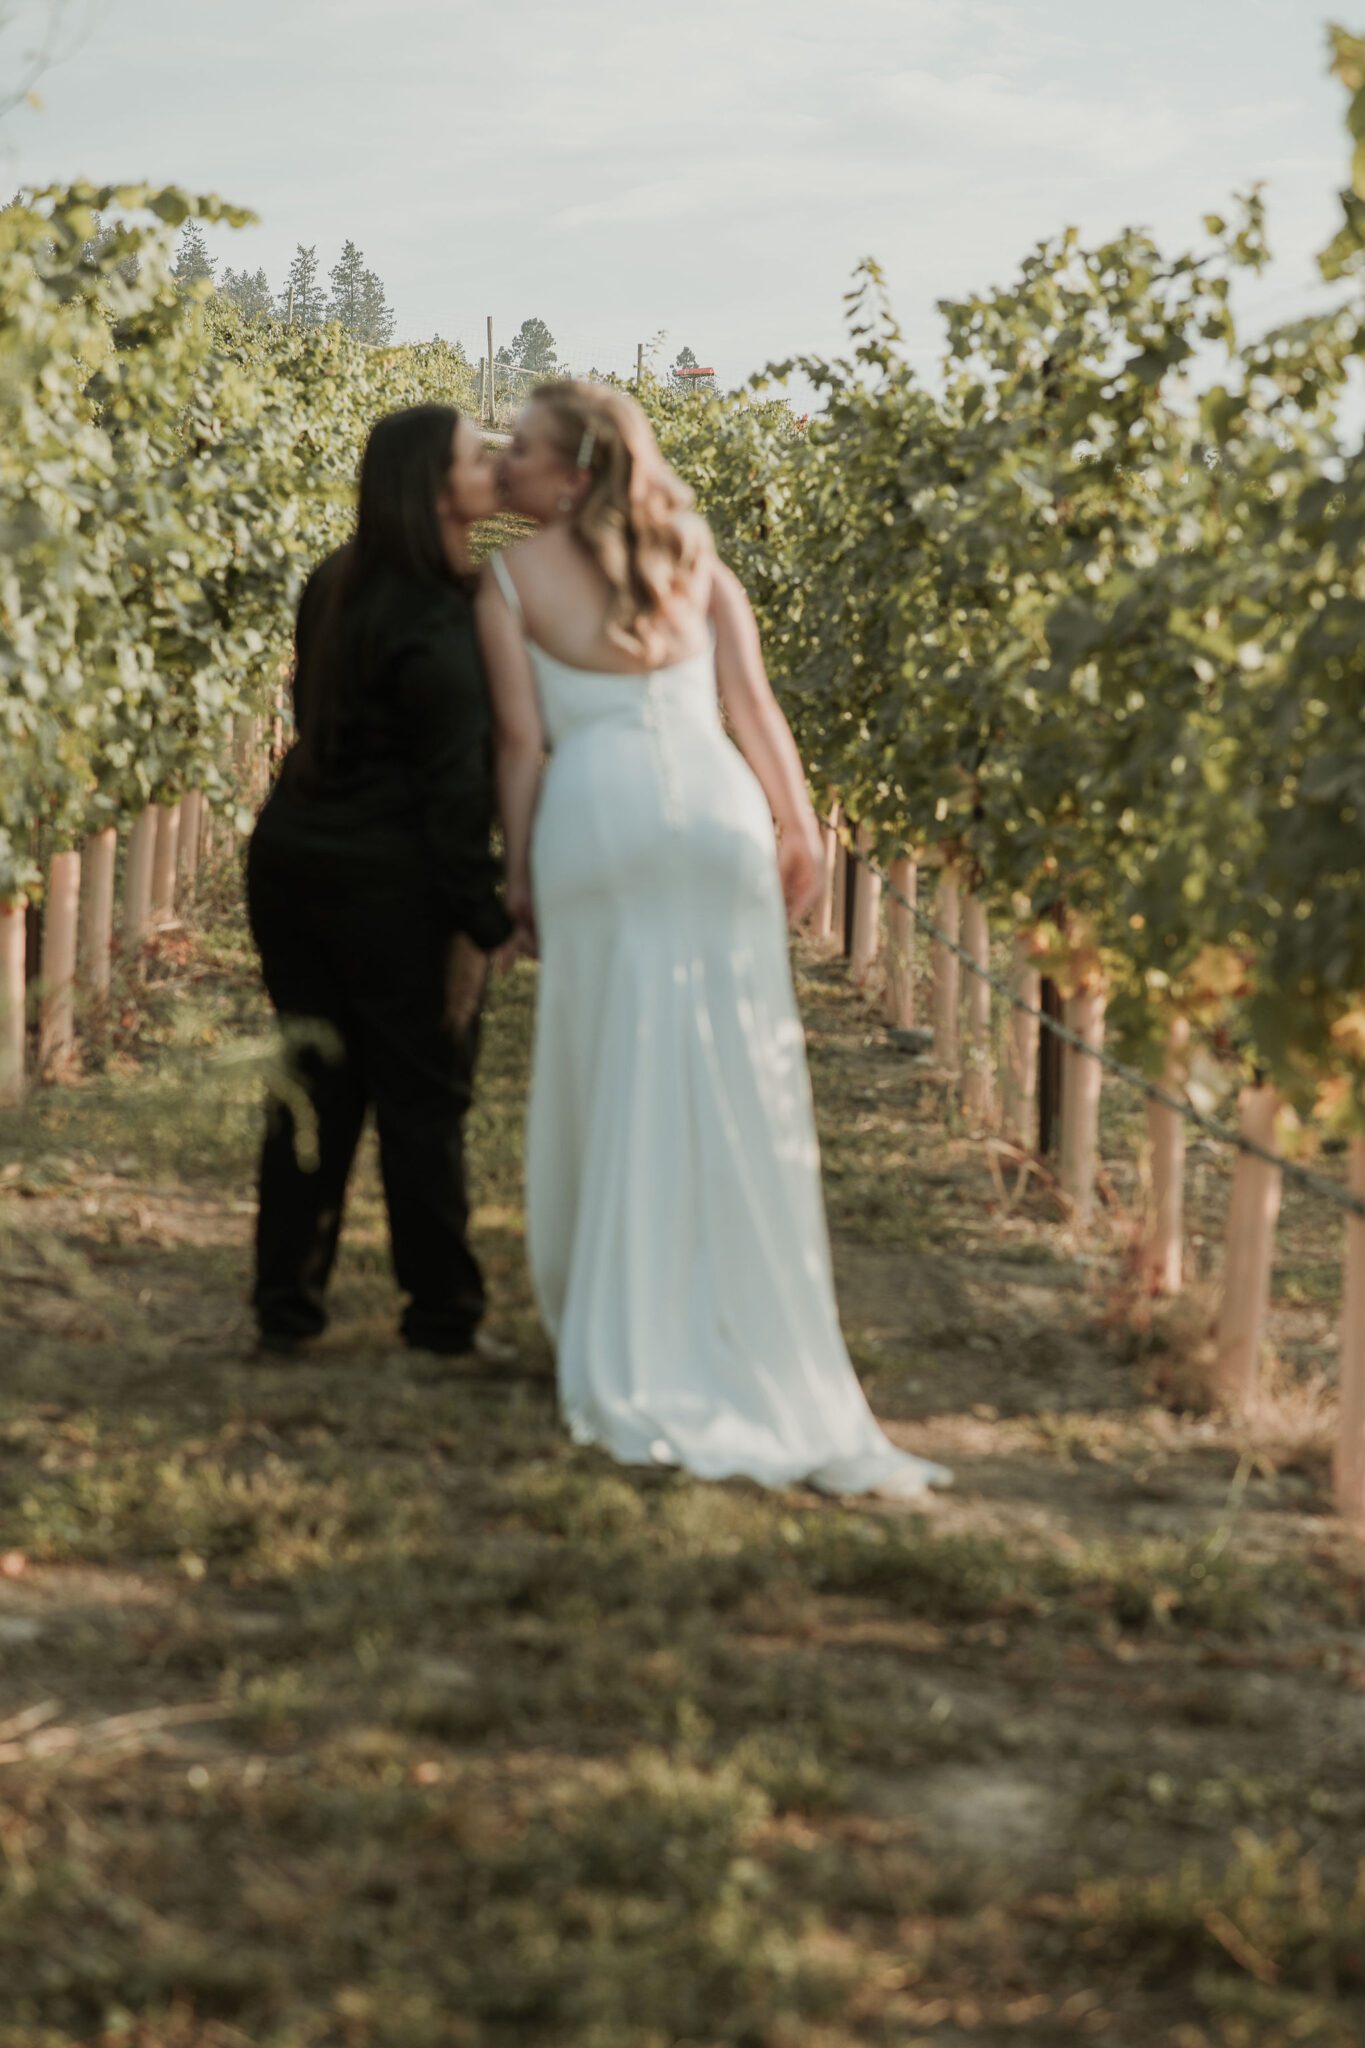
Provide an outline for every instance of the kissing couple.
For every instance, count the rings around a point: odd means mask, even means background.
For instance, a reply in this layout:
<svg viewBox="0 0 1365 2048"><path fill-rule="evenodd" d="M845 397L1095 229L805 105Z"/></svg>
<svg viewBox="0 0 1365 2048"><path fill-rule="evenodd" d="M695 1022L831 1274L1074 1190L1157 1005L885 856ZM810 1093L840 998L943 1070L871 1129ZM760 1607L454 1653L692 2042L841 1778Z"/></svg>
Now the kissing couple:
<svg viewBox="0 0 1365 2048"><path fill-rule="evenodd" d="M421 1351L512 1362L482 1328L484 1284L469 1241L462 1125L472 1097L482 980L467 960L539 958L536 1029L525 1160L528 1249L535 1300L556 1351L560 1408L571 1435L629 1464L677 1466L701 1477L910 1498L951 1476L890 1443L868 1407L839 1329L803 1033L793 991L787 934L822 886L821 840L795 743L767 678L751 605L633 398L607 385L555 380L536 388L496 463L476 427L447 406L417 406L380 420L365 448L354 537L313 573L299 605L294 693L297 736L250 842L247 903L268 994L286 1032L290 1078L270 1102L261 1165L254 1304L263 1352L289 1355L321 1331L350 1166L368 1108L375 1112L405 1342ZM474 574L470 529L505 507L536 529ZM316 1141L301 1153L298 1112L306 1100ZM494 812L501 820L505 876L492 847ZM452 1001L451 947L466 960Z"/></svg>

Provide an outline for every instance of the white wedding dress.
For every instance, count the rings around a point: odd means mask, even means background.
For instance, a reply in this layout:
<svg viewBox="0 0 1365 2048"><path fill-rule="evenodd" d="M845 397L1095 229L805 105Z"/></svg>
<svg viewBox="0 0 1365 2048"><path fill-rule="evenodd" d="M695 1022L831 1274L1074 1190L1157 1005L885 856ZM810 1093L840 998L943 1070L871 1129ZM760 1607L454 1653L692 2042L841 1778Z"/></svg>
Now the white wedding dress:
<svg viewBox="0 0 1365 2048"><path fill-rule="evenodd" d="M772 819L758 782L722 727L711 653L642 676L569 668L528 640L551 755L533 833L532 874L541 959L527 1153L529 1256L538 1306L556 1347L561 1405L571 1434L627 1463L680 1466L708 1480L741 1475L775 1487L804 1481L826 1492L914 1496L951 1475L893 1446L871 1414L838 1327L803 1033L794 999ZM496 556L492 567L517 621L522 610L510 572Z"/></svg>

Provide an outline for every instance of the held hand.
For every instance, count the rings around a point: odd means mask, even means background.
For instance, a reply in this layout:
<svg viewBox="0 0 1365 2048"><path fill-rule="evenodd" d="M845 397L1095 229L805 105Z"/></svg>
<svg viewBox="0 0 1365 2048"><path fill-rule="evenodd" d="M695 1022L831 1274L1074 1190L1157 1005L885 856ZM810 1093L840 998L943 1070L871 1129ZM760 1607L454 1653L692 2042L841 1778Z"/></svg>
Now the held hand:
<svg viewBox="0 0 1365 2048"><path fill-rule="evenodd" d="M536 958L536 941L534 929L524 924L519 924L514 932L491 957L494 972L504 974L510 971L521 959Z"/></svg>
<svg viewBox="0 0 1365 2048"><path fill-rule="evenodd" d="M533 895L529 879L509 874L504 891L505 908L516 925L534 929L534 910Z"/></svg>
<svg viewBox="0 0 1365 2048"><path fill-rule="evenodd" d="M459 1033L466 1031L472 1023L481 1005L489 969L489 957L464 934L460 934L452 945L447 982L447 1013L450 1024Z"/></svg>
<svg viewBox="0 0 1365 2048"><path fill-rule="evenodd" d="M794 926L808 916L818 900L824 879L823 850L818 827L812 817L792 825L784 826L779 851L779 873L789 920Z"/></svg>
<svg viewBox="0 0 1365 2048"><path fill-rule="evenodd" d="M533 894L529 879L510 874L504 890L505 905L517 928L508 945L516 949L511 958L536 958L538 954L538 937L536 927Z"/></svg>

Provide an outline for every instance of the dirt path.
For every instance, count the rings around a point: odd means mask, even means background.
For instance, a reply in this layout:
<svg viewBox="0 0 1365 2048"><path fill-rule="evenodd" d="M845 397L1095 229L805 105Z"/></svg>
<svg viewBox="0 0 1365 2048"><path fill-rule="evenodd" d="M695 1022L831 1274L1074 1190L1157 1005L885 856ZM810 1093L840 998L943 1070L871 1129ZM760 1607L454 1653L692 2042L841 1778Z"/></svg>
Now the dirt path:
<svg viewBox="0 0 1365 2048"><path fill-rule="evenodd" d="M426 1376L392 1345L394 1304L370 1156L348 1226L334 1334L306 1366L248 1365L242 1296L262 1024L238 933L226 923L197 945L164 948L147 1000L115 1028L107 1071L0 1129L0 2048L82 2043L287 2048L436 2048L473 2043L619 2048L1108 2043L1120 2048L1355 2048L1365 2036L1365 1899L1356 1870L1365 1818L1365 1670L1361 1558L1327 1513L1320 1420L1298 1381L1252 1439L1144 1398L1179 1362L1121 1314L1114 1247L1077 1251L1039 1198L1006 1217L978 1146L950 1132L934 1081L894 1051L832 962L802 963L841 1297L852 1351L892 1432L958 1471L958 1490L919 1514L624 1473L563 1443L524 1283L516 1149L533 981L524 973L497 999L474 1138L480 1233L502 1319L524 1342L526 1377ZM1322 1336L1321 1246L1292 1234L1279 1333L1309 1383Z"/></svg>

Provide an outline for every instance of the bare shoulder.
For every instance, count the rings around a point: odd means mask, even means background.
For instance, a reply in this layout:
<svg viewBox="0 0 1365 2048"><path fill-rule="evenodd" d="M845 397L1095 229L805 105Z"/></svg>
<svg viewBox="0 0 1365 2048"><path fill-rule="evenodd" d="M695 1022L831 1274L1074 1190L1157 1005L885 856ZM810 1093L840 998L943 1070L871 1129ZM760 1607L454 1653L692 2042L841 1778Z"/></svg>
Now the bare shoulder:
<svg viewBox="0 0 1365 2048"><path fill-rule="evenodd" d="M510 575L521 603L534 611L539 601L553 602L562 596L566 577L571 577L580 559L567 536L549 527L532 532L500 552L505 572Z"/></svg>
<svg viewBox="0 0 1365 2048"><path fill-rule="evenodd" d="M500 575L510 575L518 593L523 595L536 587L544 574L547 559L546 542L554 537L541 530L537 530L496 551L484 561L479 578L478 597L487 609L496 609L503 602ZM493 565L495 558L500 566L496 572Z"/></svg>
<svg viewBox="0 0 1365 2048"><path fill-rule="evenodd" d="M503 559L513 570L526 570L533 574L544 568L552 566L567 558L573 551L572 545L565 534L551 526L535 530L503 550Z"/></svg>
<svg viewBox="0 0 1365 2048"><path fill-rule="evenodd" d="M752 608L744 586L735 572L717 557L712 562L706 608L714 622L738 623L752 616Z"/></svg>

